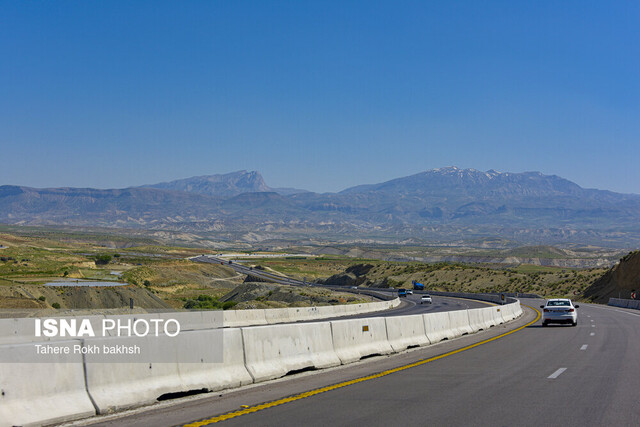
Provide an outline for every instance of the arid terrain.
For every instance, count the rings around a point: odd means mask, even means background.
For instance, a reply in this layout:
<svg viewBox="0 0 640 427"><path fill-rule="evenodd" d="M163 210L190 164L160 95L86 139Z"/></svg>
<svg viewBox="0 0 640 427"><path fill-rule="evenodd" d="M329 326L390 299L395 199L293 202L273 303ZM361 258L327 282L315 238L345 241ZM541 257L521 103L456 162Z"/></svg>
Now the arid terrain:
<svg viewBox="0 0 640 427"><path fill-rule="evenodd" d="M544 297L563 296L602 302L602 294L583 293L602 277L627 251L593 247L559 247L547 246L508 247L500 240L478 242L473 246L453 244L429 247L413 245L380 245L371 243L322 245L298 244L267 250L259 245L210 249L181 241L175 242L170 236L136 235L100 230L77 230L13 226L0 231L0 308L44 313L54 310L127 310L132 300L134 308L143 310L261 308L354 303L369 301L370 297L315 287L301 288L262 283L253 283L227 266L192 262L188 258L204 253L213 254L225 251L241 262L300 279L324 284L378 288L411 288L413 281L423 283L426 289L444 291L533 293ZM615 284L607 287L607 295L614 295L617 288L634 287L628 284ZM99 286L80 286L84 282Z"/></svg>

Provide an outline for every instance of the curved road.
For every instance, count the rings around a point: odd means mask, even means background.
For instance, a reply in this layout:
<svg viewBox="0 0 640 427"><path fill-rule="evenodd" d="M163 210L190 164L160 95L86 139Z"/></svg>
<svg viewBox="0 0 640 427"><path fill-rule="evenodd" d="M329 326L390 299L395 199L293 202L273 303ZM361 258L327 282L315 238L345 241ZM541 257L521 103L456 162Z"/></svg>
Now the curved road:
<svg viewBox="0 0 640 427"><path fill-rule="evenodd" d="M333 369L302 374L225 393L215 393L139 410L133 413L101 421L106 426L181 425L198 420L205 420L195 425L206 425L223 415L225 425L251 426L404 425L579 426L638 425L640 406L637 392L640 382L639 358L640 350L640 311L587 304L581 304L578 327L560 326L541 327L537 310L526 308L524 316L514 322L472 335L392 356L378 357ZM382 372L371 378L347 384L343 382ZM542 300L521 300L536 309ZM401 368L417 361L417 366Z"/></svg>
<svg viewBox="0 0 640 427"><path fill-rule="evenodd" d="M436 296L432 296L433 304L420 304L420 294L414 294L402 299L402 303L399 307L389 310L378 312L352 316L340 317L339 319L406 315L445 311L462 310L485 307L492 304L473 300ZM310 282L304 282L286 277L277 275L257 269L247 267L237 262L228 263L230 262L222 258L211 256L200 256L192 258L193 261L216 264L221 264L230 267L240 274L250 275L277 283L286 285L297 286L316 286L343 292L348 292L358 294L366 292L367 295L385 299L394 294L395 290L385 289L368 289L355 290L348 287L328 286L315 284ZM325 321L334 319L322 319Z"/></svg>

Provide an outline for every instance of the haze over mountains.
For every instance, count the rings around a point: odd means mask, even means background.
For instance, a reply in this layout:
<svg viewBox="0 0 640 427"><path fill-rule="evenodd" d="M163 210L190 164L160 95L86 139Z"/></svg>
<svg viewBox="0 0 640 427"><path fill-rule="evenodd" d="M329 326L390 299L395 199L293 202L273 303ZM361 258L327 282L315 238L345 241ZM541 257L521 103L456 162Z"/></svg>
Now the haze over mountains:
<svg viewBox="0 0 640 427"><path fill-rule="evenodd" d="M193 177L174 181L142 186L148 188L164 189L188 192L212 196L228 197L248 192L277 192L284 195L306 192L306 190L299 190L291 188L284 188L274 189L266 185L263 178L259 172L238 171L233 173Z"/></svg>
<svg viewBox="0 0 640 427"><path fill-rule="evenodd" d="M449 167L428 171L378 184L362 185L346 189L338 193L319 194L290 188L282 189L268 187L259 172L240 171L228 174L196 177L126 189L106 190L71 188L39 189L15 186L0 186L0 223L30 225L64 225L137 228L212 233L252 233L253 238L307 236L334 238L448 241L463 239L505 238L522 243L569 243L624 247L637 246L640 242L640 196L582 188L569 180L536 172L506 173Z"/></svg>

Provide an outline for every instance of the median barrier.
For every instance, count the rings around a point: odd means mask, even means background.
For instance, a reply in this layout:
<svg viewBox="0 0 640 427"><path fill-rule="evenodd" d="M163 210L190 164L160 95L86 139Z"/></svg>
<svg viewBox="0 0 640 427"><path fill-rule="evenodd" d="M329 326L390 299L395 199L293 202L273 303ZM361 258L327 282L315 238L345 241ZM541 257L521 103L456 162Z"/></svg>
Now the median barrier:
<svg viewBox="0 0 640 427"><path fill-rule="evenodd" d="M244 344L245 364L248 371L256 382L282 377L289 372L309 368L323 368L340 365L341 361L335 353L332 340L331 325L326 322L321 323L308 323L285 325L273 325L242 328L242 332Z"/></svg>
<svg viewBox="0 0 640 427"><path fill-rule="evenodd" d="M321 319L324 313L320 309L324 307L293 307L287 309L289 312L289 317L298 321L304 320L311 321Z"/></svg>
<svg viewBox="0 0 640 427"><path fill-rule="evenodd" d="M513 304L508 304L498 307L500 308L500 312L503 322L508 322L514 318L513 310L515 304L511 303Z"/></svg>
<svg viewBox="0 0 640 427"><path fill-rule="evenodd" d="M488 326L485 324L482 311L483 309L478 308L476 309L471 309L467 310L468 314L469 322L469 326L474 334L480 330L487 330Z"/></svg>
<svg viewBox="0 0 640 427"><path fill-rule="evenodd" d="M152 403L165 394L185 392L196 390L216 390L235 387L252 382L244 366L243 347L240 331L217 329L199 331L185 331L176 336L114 337L84 339L84 347L139 346L153 356L132 356L130 360L122 359L118 362L115 356L102 353L85 354L86 383L88 391L100 414ZM150 357L161 358L162 362L153 362Z"/></svg>
<svg viewBox="0 0 640 427"><path fill-rule="evenodd" d="M212 342L216 345L222 345L223 362L209 352L203 350L203 357L200 363L181 362L185 360L191 360L190 353L194 350L188 346L179 346L178 351L178 369L183 387L190 390L205 389L212 391L239 387L254 382L245 365L242 331L237 328L230 328L219 331L194 331L188 333L188 340L203 343L208 343Z"/></svg>
<svg viewBox="0 0 640 427"><path fill-rule="evenodd" d="M164 352L166 359L172 359L173 363L127 363L107 362L102 355L89 354L85 356L87 388L96 405L99 414L103 414L155 402L159 396L167 393L184 391L179 375L178 366L178 347L165 342L169 337L109 337L105 338L86 339L84 344L88 347L96 345L100 348L104 346L123 345L141 345L156 352Z"/></svg>
<svg viewBox="0 0 640 427"><path fill-rule="evenodd" d="M627 308L628 306L629 300L623 299L616 299L615 306L621 308Z"/></svg>
<svg viewBox="0 0 640 427"><path fill-rule="evenodd" d="M426 334L423 315L419 314L418 315L402 316L393 316L385 318L388 341L394 352L398 352L406 349L412 346L420 346L429 345L430 342Z"/></svg>
<svg viewBox="0 0 640 427"><path fill-rule="evenodd" d="M496 307L491 307L491 314L493 321L492 325L495 326L505 323L504 322L502 315L502 307L504 306L494 306Z"/></svg>
<svg viewBox="0 0 640 427"><path fill-rule="evenodd" d="M175 333L177 329L175 322L170 322L166 323L166 321L172 319L177 321L180 327L180 331L184 331L214 329L223 327L223 311L217 310L196 310L192 311L179 311L135 314L115 315L102 316L124 324L130 319L132 323L138 320L143 320L147 322L158 319L163 321L158 324L162 331L166 330L169 333ZM110 331L108 330L110 336L117 336L116 330Z"/></svg>
<svg viewBox="0 0 640 427"><path fill-rule="evenodd" d="M455 311L449 311L448 313L450 320L450 325L455 337L456 336L461 336L467 334L473 333L473 330L470 326L468 310L457 310Z"/></svg>
<svg viewBox="0 0 640 427"><path fill-rule="evenodd" d="M268 324L265 314L265 309L234 310L232 309L223 311L223 323L225 327L238 327L252 325L264 325Z"/></svg>
<svg viewBox="0 0 640 427"><path fill-rule="evenodd" d="M516 313L517 309L516 303L512 303L502 306L502 307L504 311L503 318L506 322L510 321L516 318L517 317Z"/></svg>
<svg viewBox="0 0 640 427"><path fill-rule="evenodd" d="M14 426L52 424L95 415L95 409L86 391L82 358L82 354L74 354L72 350L70 354L36 355L34 347L35 343L23 343L25 344L4 345L0 346L1 361L0 366L0 387L2 391L0 398L0 426ZM56 341L56 345L72 346L82 343L78 340ZM35 356L49 362L20 363L15 361L34 360ZM51 342L42 342L43 345Z"/></svg>
<svg viewBox="0 0 640 427"><path fill-rule="evenodd" d="M422 314L425 327L425 331L428 338L432 344L436 343L445 339L451 339L456 336L455 332L451 327L451 321L448 312L438 312L434 313Z"/></svg>
<svg viewBox="0 0 640 427"><path fill-rule="evenodd" d="M385 319L381 317L379 318L353 319L330 321L334 347L336 353L344 365L345 364L359 360L363 357L378 354L388 354L394 352L388 341L387 336Z"/></svg>
<svg viewBox="0 0 640 427"><path fill-rule="evenodd" d="M513 318L519 317L523 313L521 308L521 304L519 300L517 300L514 304L514 316Z"/></svg>
<svg viewBox="0 0 640 427"><path fill-rule="evenodd" d="M400 303L400 298L395 299L370 303L350 304L346 304L312 307L295 307L276 309L252 310L228 310L224 311L224 327L238 327L297 322L347 316L375 312L397 307Z"/></svg>
<svg viewBox="0 0 640 427"><path fill-rule="evenodd" d="M628 308L637 309L639 309L640 307L640 300L631 300L628 304Z"/></svg>
<svg viewBox="0 0 640 427"><path fill-rule="evenodd" d="M291 319L289 311L285 308L278 309L265 309L265 318L268 324L288 323L296 321L296 319Z"/></svg>
<svg viewBox="0 0 640 427"><path fill-rule="evenodd" d="M481 309L482 311L484 323L490 328L502 323L502 319L499 313L499 306L491 306L493 307L488 307Z"/></svg>
<svg viewBox="0 0 640 427"><path fill-rule="evenodd" d="M38 341L48 341L51 339L47 337L41 337L37 338L34 334L35 330L35 318L7 318L5 319L0 319L0 344L16 343Z"/></svg>
<svg viewBox="0 0 640 427"><path fill-rule="evenodd" d="M56 335L52 337L48 337L44 335L45 328L41 325L41 337L35 336L35 323L37 318L14 318L0 319L0 344L21 343L32 342L70 340L73 337ZM61 319L76 320L78 328L82 320L87 319L90 323L94 331L98 331L102 329L102 320L106 317L103 315L90 315L92 316L72 317L74 316L64 317L50 317L58 322ZM39 320L44 321L44 316Z"/></svg>

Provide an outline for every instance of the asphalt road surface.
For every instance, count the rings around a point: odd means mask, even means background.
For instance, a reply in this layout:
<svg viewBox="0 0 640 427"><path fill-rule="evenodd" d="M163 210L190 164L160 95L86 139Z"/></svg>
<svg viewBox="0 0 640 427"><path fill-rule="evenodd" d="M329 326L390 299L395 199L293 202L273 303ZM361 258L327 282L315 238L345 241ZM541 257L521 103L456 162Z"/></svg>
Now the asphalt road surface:
<svg viewBox="0 0 640 427"><path fill-rule="evenodd" d="M397 308L381 312L344 317L340 319L371 317L407 315L434 312L459 310L486 307L489 303L465 299L433 296L433 304L420 304L420 293L401 298L402 304ZM247 274L277 283L295 286L315 286L332 289L342 292L348 292L356 294L363 293L369 294L387 299L390 297L395 297L397 291L389 289L366 289L356 290L349 287L344 287L317 285L309 282L305 282L277 275L257 269L253 269L235 261L230 264L228 260L212 256L200 256L191 259L196 262L200 262L218 264L222 264L233 269L238 273L243 274Z"/></svg>
<svg viewBox="0 0 640 427"><path fill-rule="evenodd" d="M542 329L537 311L525 307L525 315L508 325L500 325L489 330L392 356L382 356L328 370L301 374L224 393L213 393L139 410L116 418L104 418L99 425L112 426L183 425L200 419L203 426L225 417L224 425L253 426L356 426L421 425L446 426L634 426L640 424L640 369L640 311L585 304L580 304L578 327L552 325ZM542 300L523 300L523 304L538 308ZM359 378L366 379L350 383L343 382Z"/></svg>

